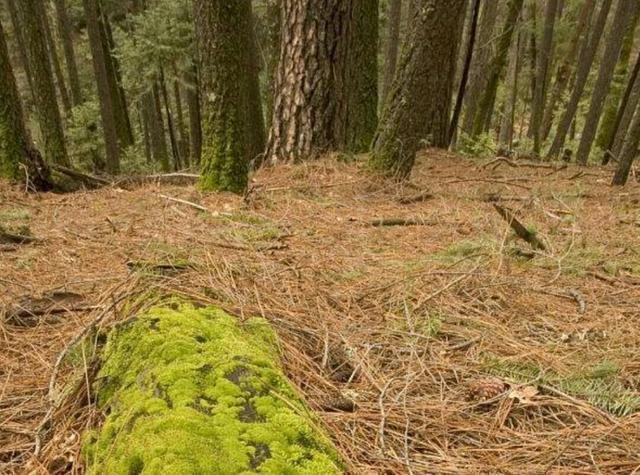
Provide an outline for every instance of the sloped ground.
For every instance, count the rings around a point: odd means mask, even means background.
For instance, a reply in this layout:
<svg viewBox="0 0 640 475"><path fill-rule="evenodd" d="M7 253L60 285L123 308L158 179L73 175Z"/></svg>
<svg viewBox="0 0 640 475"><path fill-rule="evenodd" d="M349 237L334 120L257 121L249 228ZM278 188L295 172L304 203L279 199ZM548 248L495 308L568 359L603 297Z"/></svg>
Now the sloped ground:
<svg viewBox="0 0 640 475"><path fill-rule="evenodd" d="M80 433L99 422L100 416L88 402L93 396L87 384L96 372L89 345L68 352L83 371L73 375L68 364L56 364L56 357L91 323L107 328L168 293L221 305L242 318L264 314L280 334L285 368L333 436L354 474L395 473L499 473L626 474L640 472L640 185L619 189L608 187L611 170L543 167L525 162L474 162L433 150L421 156L410 184L403 187L374 180L355 165L328 160L259 172L246 199L227 195L201 195L191 186L146 186L128 190L114 188L63 195L25 195L18 189L0 188L0 222L14 230L25 224L39 241L27 244L0 244L0 473L81 473ZM543 242L547 250L534 252L527 243L516 238L492 204L510 208ZM15 307L22 301L23 308L40 304L39 316L19 315ZM44 294L57 301L33 301Z"/></svg>

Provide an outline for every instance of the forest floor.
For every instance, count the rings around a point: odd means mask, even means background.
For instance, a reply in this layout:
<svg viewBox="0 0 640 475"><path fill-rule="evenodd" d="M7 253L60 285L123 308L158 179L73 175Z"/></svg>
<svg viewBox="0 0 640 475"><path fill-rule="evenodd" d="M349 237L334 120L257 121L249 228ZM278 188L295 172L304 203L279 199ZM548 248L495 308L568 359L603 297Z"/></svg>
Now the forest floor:
<svg viewBox="0 0 640 475"><path fill-rule="evenodd" d="M402 187L373 179L356 163L339 163L331 159L258 172L248 196L202 195L191 186L147 185L126 189L115 187L65 194L26 195L19 189L0 184L0 224L13 230L26 225L37 240L26 244L0 244L0 473L82 473L80 433L100 421L98 411L91 404L92 355L82 352L85 374L63 401L59 389L74 378L55 359L92 321L108 327L163 294L179 294L197 301L218 304L241 317L264 315L280 333L285 370L323 421L353 474L543 474L640 474L640 184L610 188L611 169L566 167L530 162L473 160L431 150L420 156L410 183ZM536 250L515 235L493 204L510 209L546 247Z"/></svg>

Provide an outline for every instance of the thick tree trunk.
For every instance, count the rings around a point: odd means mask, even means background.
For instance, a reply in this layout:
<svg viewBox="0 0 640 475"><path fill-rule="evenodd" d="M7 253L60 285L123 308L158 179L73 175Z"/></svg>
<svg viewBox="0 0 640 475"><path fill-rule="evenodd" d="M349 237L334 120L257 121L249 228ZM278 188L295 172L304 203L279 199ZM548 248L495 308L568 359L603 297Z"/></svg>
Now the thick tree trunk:
<svg viewBox="0 0 640 475"><path fill-rule="evenodd" d="M240 193L244 191L247 185L252 149L248 139L250 134L249 127L253 122L248 116L249 102L247 95L249 84L247 76L253 72L246 69L248 61L247 38L253 30L251 6L250 0L240 0L231 3L221 0L195 0L196 35L199 54L200 76L204 101L203 108L203 146L201 164L201 188L208 191L229 191Z"/></svg>
<svg viewBox="0 0 640 475"><path fill-rule="evenodd" d="M544 112L542 124L542 140L546 140L550 132L558 104L562 103L562 99L569 85L570 78L575 68L575 59L578 53L580 44L580 40L584 34L588 34L588 30L595 6L595 0L586 0L580 10L579 16L564 59L558 67L556 72L554 85L547 105Z"/></svg>
<svg viewBox="0 0 640 475"><path fill-rule="evenodd" d="M55 5L58 29L62 44L65 58L65 62L68 75L73 105L80 105L83 101L82 93L75 55L71 25L67 12L65 0L53 0Z"/></svg>
<svg viewBox="0 0 640 475"><path fill-rule="evenodd" d="M626 184L633 162L636 157L640 143L640 101L636 108L635 114L623 143L619 157L619 162L618 167L612 182L613 185L622 185Z"/></svg>
<svg viewBox="0 0 640 475"><path fill-rule="evenodd" d="M507 80L507 88L503 111L503 115L499 135L499 141L501 148L507 151L511 150L513 143L513 134L515 115L515 109L517 101L518 85L518 79L520 67L520 42L521 33L518 33L518 38L512 43L506 82Z"/></svg>
<svg viewBox="0 0 640 475"><path fill-rule="evenodd" d="M31 94L32 99L34 95L34 90L33 79L26 47L26 43L23 30L21 26L18 11L15 2L17 0L6 0L7 7L12 25L22 67L25 73L29 87L29 91Z"/></svg>
<svg viewBox="0 0 640 475"><path fill-rule="evenodd" d="M48 161L65 166L69 165L61 117L57 102L53 76L51 69L43 24L39 15L39 0L21 0L18 4L18 10L20 21L20 25L24 34L29 64L33 77L34 97L40 131L43 141L43 148Z"/></svg>
<svg viewBox="0 0 640 475"><path fill-rule="evenodd" d="M400 40L400 25L402 14L402 0L390 0L386 34L384 60L384 71L380 99L380 110L382 110L389 93L394 77L396 71L399 48Z"/></svg>
<svg viewBox="0 0 640 475"><path fill-rule="evenodd" d="M545 12L544 30L537 60L535 93L532 105L532 131L534 142L534 153L539 156L541 147L542 135L541 128L542 124L544 109L546 102L548 73L552 66L553 44L555 25L558 7L558 0L547 0Z"/></svg>
<svg viewBox="0 0 640 475"><path fill-rule="evenodd" d="M55 40L52 34L46 5L40 3L38 5L39 15L41 19L48 49L53 72L55 76L61 101L66 114L70 114L71 108L71 101L67 89Z"/></svg>
<svg viewBox="0 0 640 475"><path fill-rule="evenodd" d="M276 92L271 130L265 158L267 163L292 162L315 157L328 151L342 148L345 142L346 100L345 74L350 6L351 2L343 0L283 0L281 4L283 18L280 57L276 77Z"/></svg>
<svg viewBox="0 0 640 475"><path fill-rule="evenodd" d="M557 158L561 153L565 143L567 133L575 117L581 97L582 97L584 90L607 20L608 15L611 8L612 0L602 0L600 3L600 9L595 23L591 29L589 34L585 36L578 60L575 83L564 113L558 125L554 139L548 153L548 158Z"/></svg>
<svg viewBox="0 0 640 475"><path fill-rule="evenodd" d="M120 153L114 107L113 89L109 86L108 74L99 18L98 0L83 0L87 24L87 28L92 56L93 66L97 88L104 135L106 155L105 163L107 172L114 174L119 173L120 161Z"/></svg>
<svg viewBox="0 0 640 475"><path fill-rule="evenodd" d="M411 32L404 49L402 59L375 137L370 163L373 168L400 178L407 177L413 166L421 140L427 139L436 147L447 147L452 93L451 84L455 75L457 44L459 37L459 23L463 17L465 0L453 0L445 3L438 0L420 0L416 6L416 15L413 20Z"/></svg>
<svg viewBox="0 0 640 475"><path fill-rule="evenodd" d="M524 0L510 0L507 15L503 29L498 41L498 46L496 54L488 73L486 87L482 94L474 120L473 127L473 136L476 137L484 132L490 119L489 111L492 110L495 103L500 76L501 76L506 65L509 49L521 12Z"/></svg>
<svg viewBox="0 0 640 475"><path fill-rule="evenodd" d="M605 155L605 159L604 164L607 164L611 157L617 157L620 153L626 136L637 106L640 101L640 53L639 53L631 76L629 79L628 85L621 103L616 120L615 132L611 142L607 148L611 152Z"/></svg>
<svg viewBox="0 0 640 475"><path fill-rule="evenodd" d="M32 145L25 124L22 108L10 60L3 27L0 22L0 160L0 177L17 181L27 180L36 190L45 190L50 188L50 182L49 171L38 151Z"/></svg>
<svg viewBox="0 0 640 475"><path fill-rule="evenodd" d="M640 7L639 1L620 1L617 7L600 67L597 80L595 84L590 106L586 119L576 157L577 162L583 165L587 164L598 127L600 119L610 87L621 50L627 28L629 24L635 17Z"/></svg>

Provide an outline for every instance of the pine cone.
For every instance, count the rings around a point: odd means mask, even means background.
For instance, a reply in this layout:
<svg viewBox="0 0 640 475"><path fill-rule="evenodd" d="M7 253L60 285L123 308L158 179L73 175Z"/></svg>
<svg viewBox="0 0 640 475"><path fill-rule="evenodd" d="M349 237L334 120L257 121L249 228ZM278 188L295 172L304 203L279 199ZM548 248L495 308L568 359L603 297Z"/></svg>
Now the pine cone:
<svg viewBox="0 0 640 475"><path fill-rule="evenodd" d="M489 377L476 380L471 383L469 387L469 399L474 400L485 401L493 398L503 393L507 390L507 386L505 382L495 377Z"/></svg>

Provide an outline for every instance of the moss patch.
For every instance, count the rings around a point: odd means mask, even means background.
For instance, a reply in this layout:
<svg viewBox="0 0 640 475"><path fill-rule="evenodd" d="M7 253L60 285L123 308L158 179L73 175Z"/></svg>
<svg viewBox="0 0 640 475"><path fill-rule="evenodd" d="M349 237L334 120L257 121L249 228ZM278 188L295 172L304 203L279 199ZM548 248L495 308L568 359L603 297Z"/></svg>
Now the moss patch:
<svg viewBox="0 0 640 475"><path fill-rule="evenodd" d="M85 454L89 473L132 474L333 474L342 473L341 463L329 440L317 427L305 406L278 367L278 351L276 337L265 320L253 319L240 326L234 318L214 307L197 309L186 304L174 308L155 308L111 333L105 349L97 387L99 404L107 417L100 431L89 436L85 442Z"/></svg>

